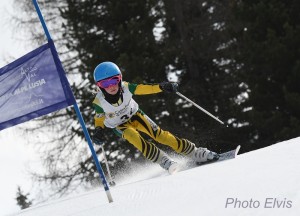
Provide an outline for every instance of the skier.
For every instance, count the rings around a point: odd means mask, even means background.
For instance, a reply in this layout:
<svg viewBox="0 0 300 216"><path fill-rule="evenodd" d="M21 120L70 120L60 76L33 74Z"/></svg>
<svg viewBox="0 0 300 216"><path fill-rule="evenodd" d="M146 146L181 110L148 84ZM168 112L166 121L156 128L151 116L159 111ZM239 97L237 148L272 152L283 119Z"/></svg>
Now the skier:
<svg viewBox="0 0 300 216"><path fill-rule="evenodd" d="M211 160L217 160L219 156L217 153L210 151L206 148L196 147L195 144L186 139L179 138L167 131L163 130L154 122L140 109L138 104L133 100L132 96L158 93L163 91L172 93L177 91L179 85L174 82L164 82L157 84L135 84L123 81L121 72L117 65L111 62L103 62L96 67L94 71L94 79L99 90L93 102L93 105L96 113L95 118L95 131L93 137L94 142L99 145L103 144L103 127L111 128L119 136L125 139L139 150L150 161L157 163L171 174L178 171L179 167L177 163L171 159L168 155L151 142L147 141L142 137L140 131L148 135L157 142L168 146L178 153L187 157L196 162L205 162Z"/></svg>

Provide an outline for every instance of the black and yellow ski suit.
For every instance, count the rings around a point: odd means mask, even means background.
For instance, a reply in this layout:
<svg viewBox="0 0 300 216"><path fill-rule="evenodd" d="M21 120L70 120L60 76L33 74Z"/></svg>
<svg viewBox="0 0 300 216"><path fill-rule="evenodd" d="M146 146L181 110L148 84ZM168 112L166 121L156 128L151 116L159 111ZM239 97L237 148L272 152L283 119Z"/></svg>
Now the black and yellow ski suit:
<svg viewBox="0 0 300 216"><path fill-rule="evenodd" d="M146 140L142 137L140 131L150 136L151 138L159 143L169 146L179 154L187 155L195 149L195 145L191 142L185 139L178 138L169 132L163 130L157 125L144 113L139 109L138 109L136 113L131 116L127 121L118 125L113 129L116 134L125 139L130 143L136 147L146 158L156 163L161 154L161 150L154 145L153 143ZM128 88L132 95L141 95L152 94L162 92L158 84L134 84L123 82L125 87ZM108 118L104 111L103 107L101 105L101 101L96 97L93 103L96 112L95 119L95 127L105 127L105 118ZM118 107L118 104L113 105Z"/></svg>

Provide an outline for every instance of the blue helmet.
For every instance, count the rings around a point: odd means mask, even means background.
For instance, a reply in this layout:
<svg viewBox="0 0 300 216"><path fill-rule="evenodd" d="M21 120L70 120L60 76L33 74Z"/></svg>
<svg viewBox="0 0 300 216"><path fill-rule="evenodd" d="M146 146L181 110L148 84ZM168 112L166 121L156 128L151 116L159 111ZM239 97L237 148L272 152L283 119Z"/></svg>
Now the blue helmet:
<svg viewBox="0 0 300 216"><path fill-rule="evenodd" d="M101 80L106 79L113 76L118 75L122 75L120 70L118 66L112 62L102 62L95 68L94 73L94 78L95 82L97 82Z"/></svg>

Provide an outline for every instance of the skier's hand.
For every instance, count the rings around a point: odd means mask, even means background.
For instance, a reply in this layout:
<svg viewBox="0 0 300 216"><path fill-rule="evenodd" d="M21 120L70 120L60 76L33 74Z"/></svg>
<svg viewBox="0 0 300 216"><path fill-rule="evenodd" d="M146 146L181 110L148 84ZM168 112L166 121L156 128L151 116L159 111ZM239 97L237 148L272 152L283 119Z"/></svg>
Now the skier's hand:
<svg viewBox="0 0 300 216"><path fill-rule="evenodd" d="M179 83L173 82L163 82L159 84L160 89L165 92L172 93L173 93L177 92L179 87L178 84Z"/></svg>
<svg viewBox="0 0 300 216"><path fill-rule="evenodd" d="M103 137L105 136L103 136L104 130L102 128L98 127L97 127L94 132L94 135L92 137L93 142L97 145L103 145L104 143Z"/></svg>

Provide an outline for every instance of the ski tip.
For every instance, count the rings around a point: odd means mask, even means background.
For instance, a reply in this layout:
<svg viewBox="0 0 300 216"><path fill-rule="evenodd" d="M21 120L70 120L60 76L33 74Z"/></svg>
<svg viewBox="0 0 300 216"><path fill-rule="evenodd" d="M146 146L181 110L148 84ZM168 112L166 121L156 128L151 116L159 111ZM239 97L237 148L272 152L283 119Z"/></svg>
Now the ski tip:
<svg viewBox="0 0 300 216"><path fill-rule="evenodd" d="M241 147L239 144L236 148L235 154L235 158L237 156Z"/></svg>

